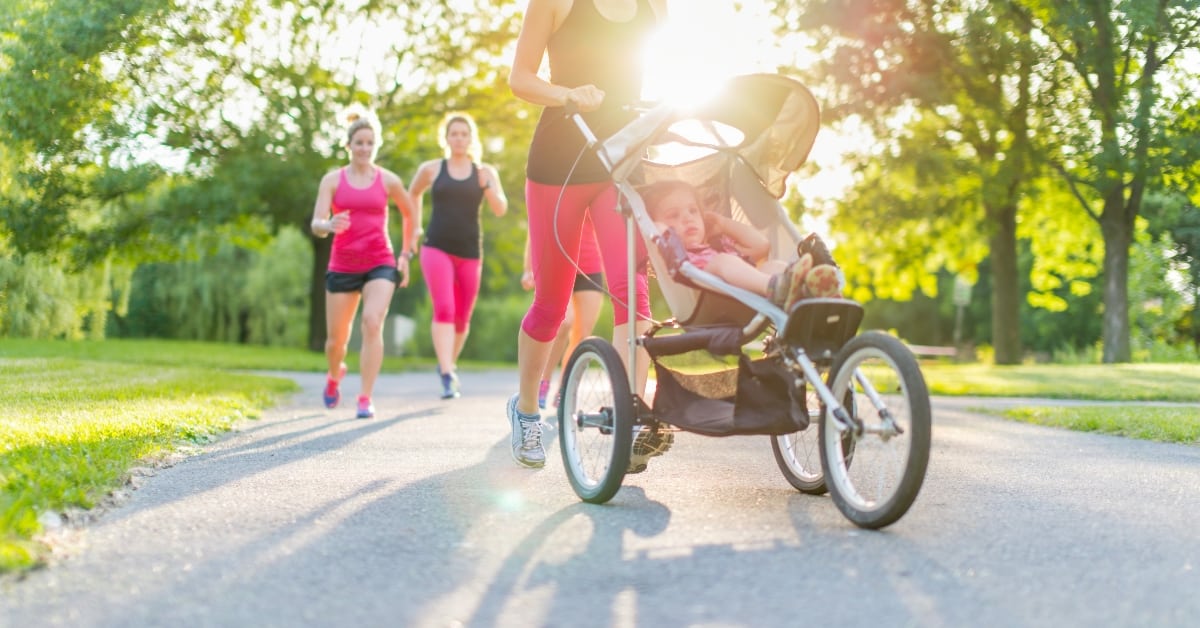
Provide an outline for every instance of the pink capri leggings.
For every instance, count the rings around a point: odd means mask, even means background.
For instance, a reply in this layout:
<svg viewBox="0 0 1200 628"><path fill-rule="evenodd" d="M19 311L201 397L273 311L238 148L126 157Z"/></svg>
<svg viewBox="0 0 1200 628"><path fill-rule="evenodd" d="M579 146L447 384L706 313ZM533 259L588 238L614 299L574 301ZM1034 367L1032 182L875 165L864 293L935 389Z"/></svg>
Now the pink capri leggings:
<svg viewBox="0 0 1200 628"><path fill-rule="evenodd" d="M581 235L585 217L590 217L594 230L613 307L614 326L628 322L627 298L628 284L625 225L623 217L615 210L617 199L616 188L609 182L555 186L526 181L531 263L535 281L534 299L522 322L522 328L532 339L547 343L554 339L564 318L578 269L575 260L579 259ZM644 271L636 273L636 311L639 316L649 318L648 280Z"/></svg>
<svg viewBox="0 0 1200 628"><path fill-rule="evenodd" d="M462 333L467 329L478 294L481 279L482 259L471 259L454 256L432 246L423 246L420 250L420 262L425 281L430 294L433 310L433 321L439 323L453 323L456 333Z"/></svg>

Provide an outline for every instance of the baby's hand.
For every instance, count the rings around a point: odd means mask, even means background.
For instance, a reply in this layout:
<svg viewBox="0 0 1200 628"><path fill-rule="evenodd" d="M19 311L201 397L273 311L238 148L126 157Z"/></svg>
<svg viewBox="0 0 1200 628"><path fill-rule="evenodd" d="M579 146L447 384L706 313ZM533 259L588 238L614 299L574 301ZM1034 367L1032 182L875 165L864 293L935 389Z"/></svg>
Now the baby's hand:
<svg viewBox="0 0 1200 628"><path fill-rule="evenodd" d="M722 217L718 214L706 211L702 214L705 227L706 237L710 238L718 236L723 233L722 224Z"/></svg>

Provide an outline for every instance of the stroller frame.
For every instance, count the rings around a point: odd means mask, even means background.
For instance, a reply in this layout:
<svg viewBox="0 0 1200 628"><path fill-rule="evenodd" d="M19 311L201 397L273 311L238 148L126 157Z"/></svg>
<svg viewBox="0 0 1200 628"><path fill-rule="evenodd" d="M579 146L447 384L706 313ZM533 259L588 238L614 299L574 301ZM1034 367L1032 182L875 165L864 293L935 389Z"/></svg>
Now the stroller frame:
<svg viewBox="0 0 1200 628"><path fill-rule="evenodd" d="M788 175L806 160L820 122L816 101L804 86L783 76L760 74L733 78L719 101L687 110L667 104L653 106L604 141L598 140L579 112L567 112L612 178L626 219L628 292L623 298L631 324L635 319L636 239L640 234L674 318L640 336L630 331L624 361L609 342L591 337L577 347L563 372L558 416L564 465L574 491L585 501L604 504L617 493L625 475L646 470L649 458L666 452L678 430L710 435L769 434L776 460L787 481L800 491L814 495L830 491L837 506L856 526L883 528L903 516L920 490L928 460L931 422L927 388L914 356L898 339L878 331L856 334L863 315L861 305L842 298L804 299L787 311L760 295L735 286L692 264L672 232L660 235L636 186L650 178L671 178L684 168L713 170L722 190L716 200L744 221L769 230L774 258L792 257L801 235L778 203ZM657 358L700 350L740 357L734 392L710 396L686 391ZM646 159L647 152L663 140L713 151L714 158L666 166ZM636 393L636 367L639 345L648 351L659 370L659 390L652 409ZM670 130L679 122L696 120L716 142L687 140ZM878 472L872 465L878 448L900 462ZM763 358L751 361L741 348L762 336ZM723 126L730 123L743 135L739 142L725 142ZM684 330L680 334L657 336L666 327ZM812 448L820 450L819 466L813 459ZM814 440L810 420L819 421Z"/></svg>

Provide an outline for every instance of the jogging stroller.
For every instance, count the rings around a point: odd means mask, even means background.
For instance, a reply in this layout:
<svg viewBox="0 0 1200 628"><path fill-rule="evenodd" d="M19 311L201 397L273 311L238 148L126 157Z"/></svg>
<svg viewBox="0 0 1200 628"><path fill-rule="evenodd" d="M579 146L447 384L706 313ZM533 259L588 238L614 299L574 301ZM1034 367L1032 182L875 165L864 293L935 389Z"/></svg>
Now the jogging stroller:
<svg viewBox="0 0 1200 628"><path fill-rule="evenodd" d="M769 238L771 259L796 260L802 236L780 204L787 176L806 162L819 126L819 108L811 93L800 83L780 75L754 74L733 78L717 98L701 106L685 108L664 104L643 108L638 117L605 141L599 143L580 115L570 114L616 184L627 223L630 274L635 272L635 238L642 238L651 269L672 316L621 348L600 338L588 338L575 349L562 376L558 414L561 454L573 490L584 501L603 504L617 493L627 473L646 471L650 458L666 452L679 430L717 437L740 435L769 435L776 462L788 482L806 494L830 493L839 510L858 527L880 528L896 521L909 509L923 482L931 441L931 415L926 385L914 355L900 340L882 332L858 333L863 311L857 302L836 297L801 300L787 312L765 297L734 286L691 264L677 238L658 232L637 189L663 179L681 179L696 187L705 209L754 226ZM647 349L654 368L656 387L651 404L632 392L635 343ZM669 364L672 356L715 355L718 368L698 373L695 368ZM635 320L634 294L615 295L630 308L630 321Z"/></svg>

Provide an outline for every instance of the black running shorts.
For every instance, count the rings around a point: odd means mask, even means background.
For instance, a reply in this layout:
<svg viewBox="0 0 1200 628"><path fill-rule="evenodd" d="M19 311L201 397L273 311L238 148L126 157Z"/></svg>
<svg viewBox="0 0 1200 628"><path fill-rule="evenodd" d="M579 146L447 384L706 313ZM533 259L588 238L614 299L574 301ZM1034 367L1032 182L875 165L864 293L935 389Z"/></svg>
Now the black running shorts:
<svg viewBox="0 0 1200 628"><path fill-rule="evenodd" d="M399 280L399 274L396 266L377 266L366 273L342 273L327 271L325 279L326 283L326 290L331 293L360 292L366 282L378 279L385 279L397 284Z"/></svg>

